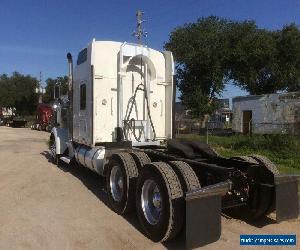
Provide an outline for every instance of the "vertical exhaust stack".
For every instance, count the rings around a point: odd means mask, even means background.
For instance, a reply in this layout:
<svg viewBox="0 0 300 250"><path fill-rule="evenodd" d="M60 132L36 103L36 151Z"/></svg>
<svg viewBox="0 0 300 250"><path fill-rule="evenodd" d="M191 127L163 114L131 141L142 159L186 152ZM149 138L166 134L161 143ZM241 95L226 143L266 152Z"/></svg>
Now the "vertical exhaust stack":
<svg viewBox="0 0 300 250"><path fill-rule="evenodd" d="M72 139L73 137L73 62L71 53L69 53L67 54L68 66L68 94L69 104L68 125L68 129Z"/></svg>

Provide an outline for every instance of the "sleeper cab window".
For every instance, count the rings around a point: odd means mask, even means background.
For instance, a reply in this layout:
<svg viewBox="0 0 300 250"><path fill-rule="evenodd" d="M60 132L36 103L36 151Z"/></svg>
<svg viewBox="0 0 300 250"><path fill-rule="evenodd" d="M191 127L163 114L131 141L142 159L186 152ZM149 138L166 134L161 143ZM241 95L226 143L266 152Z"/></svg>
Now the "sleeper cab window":
<svg viewBox="0 0 300 250"><path fill-rule="evenodd" d="M87 60L87 48L84 48L86 49L81 50L78 55L77 61L77 65L79 65L83 63Z"/></svg>
<svg viewBox="0 0 300 250"><path fill-rule="evenodd" d="M86 84L81 84L80 87L80 110L85 110L86 108Z"/></svg>

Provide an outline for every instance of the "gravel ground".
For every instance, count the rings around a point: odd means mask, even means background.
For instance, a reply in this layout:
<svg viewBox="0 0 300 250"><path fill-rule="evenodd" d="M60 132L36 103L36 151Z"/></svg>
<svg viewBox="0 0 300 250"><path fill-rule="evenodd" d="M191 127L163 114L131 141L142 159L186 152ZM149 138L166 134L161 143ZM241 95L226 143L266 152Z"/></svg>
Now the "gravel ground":
<svg viewBox="0 0 300 250"><path fill-rule="evenodd" d="M103 187L104 180L87 169L79 167L57 167L50 162L47 146L48 133L26 129L0 127L0 249L167 249L182 249L182 241L178 240L165 244L154 243L144 236L134 214L125 218L114 213L107 204L107 198ZM277 224L271 217L254 226L238 220L222 217L222 233L221 238L218 242L207 245L202 249L239 249L239 234L297 234L299 241L300 228L298 220Z"/></svg>

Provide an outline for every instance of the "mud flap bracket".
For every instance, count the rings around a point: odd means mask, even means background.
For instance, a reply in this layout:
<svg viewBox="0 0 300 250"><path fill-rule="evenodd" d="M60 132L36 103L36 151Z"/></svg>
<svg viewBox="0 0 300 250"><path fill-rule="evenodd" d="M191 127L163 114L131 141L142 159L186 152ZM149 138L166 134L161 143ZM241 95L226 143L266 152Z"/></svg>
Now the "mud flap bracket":
<svg viewBox="0 0 300 250"><path fill-rule="evenodd" d="M232 184L231 181L227 181L195 190L191 192L186 193L186 217L185 240L185 244L187 249L191 249L205 245L216 241L220 238L221 232L221 217L222 195L226 194L230 189Z"/></svg>

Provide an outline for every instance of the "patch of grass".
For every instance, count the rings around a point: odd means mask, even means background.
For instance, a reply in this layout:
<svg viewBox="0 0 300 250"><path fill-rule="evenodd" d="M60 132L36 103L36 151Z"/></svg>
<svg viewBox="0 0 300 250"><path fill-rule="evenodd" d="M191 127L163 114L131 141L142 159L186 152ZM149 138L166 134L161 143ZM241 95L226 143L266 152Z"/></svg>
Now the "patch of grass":
<svg viewBox="0 0 300 250"><path fill-rule="evenodd" d="M295 173L300 174L300 136L274 135L255 135L251 137L242 135L228 136L230 137L211 136L211 134L208 138L209 143L221 156L228 158L236 156L244 155L257 154L264 155L276 164L281 172L286 173ZM190 135L181 135L178 137L179 139L198 140L206 143L206 136Z"/></svg>

